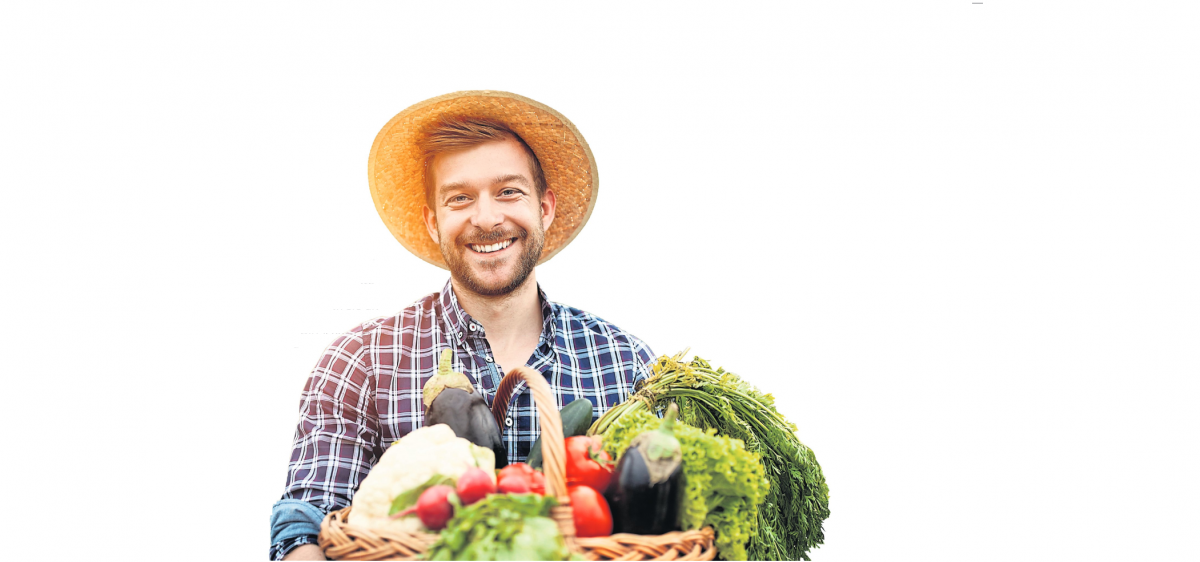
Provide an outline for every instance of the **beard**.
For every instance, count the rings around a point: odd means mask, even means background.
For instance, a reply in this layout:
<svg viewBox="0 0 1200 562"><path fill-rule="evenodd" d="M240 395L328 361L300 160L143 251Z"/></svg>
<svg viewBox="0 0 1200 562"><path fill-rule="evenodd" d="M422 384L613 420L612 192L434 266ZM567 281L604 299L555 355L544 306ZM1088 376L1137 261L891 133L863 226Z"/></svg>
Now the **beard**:
<svg viewBox="0 0 1200 562"><path fill-rule="evenodd" d="M544 232L540 223L536 223L536 228L532 233L520 228L515 231L499 230L485 233L480 230L460 235L451 244L444 236L440 245L441 252L454 278L467 289L477 294L487 296L497 296L509 294L524 283L535 267L540 256L544 245ZM521 244L522 252L517 256L482 261L480 268L487 271L495 271L504 267L507 261L515 259L516 263L510 278L488 283L479 278L468 264L464 254L469 251L466 244L490 244L513 238Z"/></svg>

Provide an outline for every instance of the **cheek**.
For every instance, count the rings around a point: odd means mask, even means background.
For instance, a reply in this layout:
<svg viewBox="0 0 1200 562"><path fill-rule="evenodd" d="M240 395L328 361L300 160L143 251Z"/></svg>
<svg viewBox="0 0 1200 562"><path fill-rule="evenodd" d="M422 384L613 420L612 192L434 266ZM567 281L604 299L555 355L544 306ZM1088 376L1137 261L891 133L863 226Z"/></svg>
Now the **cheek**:
<svg viewBox="0 0 1200 562"><path fill-rule="evenodd" d="M438 223L438 228L439 236L443 242L452 242L457 235L462 231L461 222L457 220L454 216L448 214L440 219Z"/></svg>

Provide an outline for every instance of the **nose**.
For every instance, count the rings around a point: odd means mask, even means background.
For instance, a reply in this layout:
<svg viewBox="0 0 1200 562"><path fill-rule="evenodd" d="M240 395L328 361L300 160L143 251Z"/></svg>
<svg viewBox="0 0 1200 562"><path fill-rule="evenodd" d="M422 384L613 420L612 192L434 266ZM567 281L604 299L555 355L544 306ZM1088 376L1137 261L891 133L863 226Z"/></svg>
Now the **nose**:
<svg viewBox="0 0 1200 562"><path fill-rule="evenodd" d="M471 224L485 231L490 231L503 223L503 215L499 205L489 197L481 197L474 207L474 212L471 217Z"/></svg>

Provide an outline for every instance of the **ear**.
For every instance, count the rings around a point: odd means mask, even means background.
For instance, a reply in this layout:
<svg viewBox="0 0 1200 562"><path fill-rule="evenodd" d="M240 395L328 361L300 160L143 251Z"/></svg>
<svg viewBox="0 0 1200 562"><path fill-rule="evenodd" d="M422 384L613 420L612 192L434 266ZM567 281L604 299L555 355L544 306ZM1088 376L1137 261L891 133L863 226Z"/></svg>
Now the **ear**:
<svg viewBox="0 0 1200 562"><path fill-rule="evenodd" d="M540 205L544 230L548 230L555 216L556 202L556 196L552 190L547 189L542 198Z"/></svg>
<svg viewBox="0 0 1200 562"><path fill-rule="evenodd" d="M431 238L435 243L440 245L440 241L437 226L437 221L435 212L426 205L422 206L422 213L423 221Z"/></svg>

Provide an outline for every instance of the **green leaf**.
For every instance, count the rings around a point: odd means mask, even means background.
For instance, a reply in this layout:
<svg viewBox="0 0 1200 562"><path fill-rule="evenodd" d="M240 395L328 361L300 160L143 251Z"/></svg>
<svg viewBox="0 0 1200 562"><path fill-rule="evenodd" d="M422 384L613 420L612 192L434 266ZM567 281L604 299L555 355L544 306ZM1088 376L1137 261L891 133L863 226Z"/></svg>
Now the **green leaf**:
<svg viewBox="0 0 1200 562"><path fill-rule="evenodd" d="M442 474L435 474L424 483L401 493L393 501L389 512L389 516L405 510L416 504L417 501L422 493L429 488L438 485L455 485L455 479Z"/></svg>
<svg viewBox="0 0 1200 562"><path fill-rule="evenodd" d="M567 550L555 523L548 516L550 508L557 504L553 497L546 497L533 494L495 494L458 510L439 535L439 539L426 553L426 560L566 560L570 554Z"/></svg>
<svg viewBox="0 0 1200 562"><path fill-rule="evenodd" d="M776 410L775 398L722 367L714 370L708 362L696 356L689 364L682 361L686 351L672 357L662 356L652 365L653 374L642 382L629 400L611 409L594 423L588 434L602 434L606 448L616 459L650 419L673 399L679 406L679 421L736 441L742 450L761 459L757 476L744 476L737 462L722 464L727 457L740 455L723 444L714 444L703 452L689 454L689 446L694 448L703 437L695 437L690 444L680 437L684 450L684 469L689 483L685 489L684 521L689 525L712 524L717 531L718 550L725 559L795 560L808 558L808 551L824 542L823 522L829 515L829 489L814 453L797 439L797 428ZM742 509L724 499L742 494L748 505L741 513L741 522L729 515ZM739 490L743 488L759 488L753 494ZM757 478L759 485L747 484Z"/></svg>

